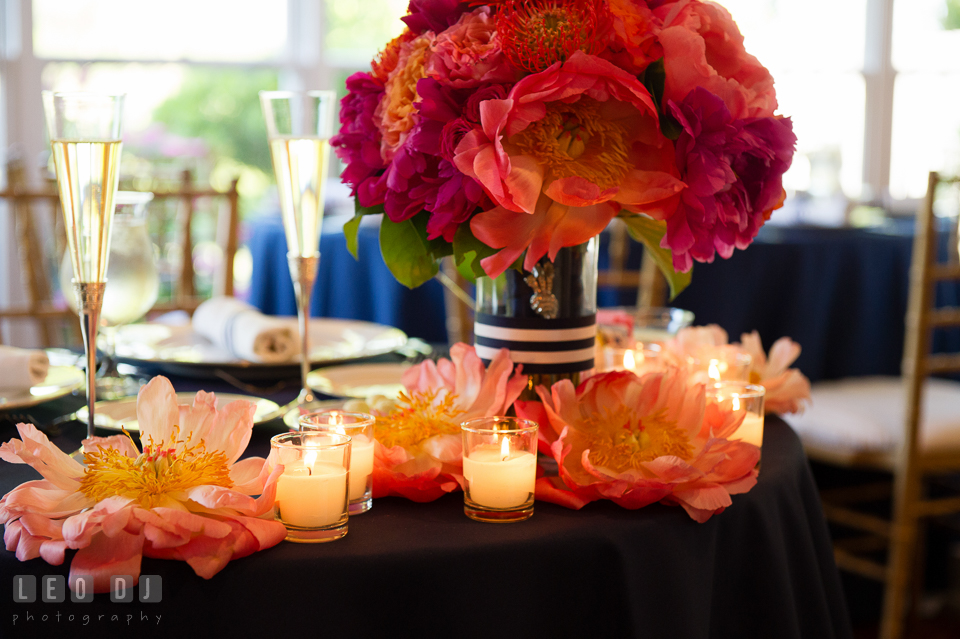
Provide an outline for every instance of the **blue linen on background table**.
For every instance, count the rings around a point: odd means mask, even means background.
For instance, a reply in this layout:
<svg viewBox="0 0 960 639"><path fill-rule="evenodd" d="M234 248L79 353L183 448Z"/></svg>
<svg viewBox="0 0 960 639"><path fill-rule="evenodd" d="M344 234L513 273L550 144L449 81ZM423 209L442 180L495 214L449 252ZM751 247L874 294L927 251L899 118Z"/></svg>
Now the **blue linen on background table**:
<svg viewBox="0 0 960 639"><path fill-rule="evenodd" d="M398 283L387 269L379 249L379 225L362 225L358 236L359 260L355 260L347 249L341 224L350 218L340 217L325 220L320 243L320 265L311 303L311 316L366 320L399 328L412 337L418 337L429 343L447 343L443 286L435 279L411 291ZM296 315L296 302L286 257L287 249L281 218L277 215L263 217L251 222L249 246L254 261L249 302L265 313L277 315Z"/></svg>
<svg viewBox="0 0 960 639"><path fill-rule="evenodd" d="M899 375L901 363L913 236L911 222L905 221L879 229L764 226L753 244L745 251L736 251L730 259L695 265L693 282L671 305L694 311L697 324L719 323L734 341L743 333L757 329L767 348L779 337L790 337L803 347L796 366L813 381L865 375ZM342 231L325 231L321 241L321 272L315 292L314 313L379 322L396 326L429 342L445 342L443 288L435 280L411 291L396 283L379 254L377 226L361 226L359 262L355 262L346 249ZM268 313L295 314L293 291L286 265L285 242L279 218L265 218L253 223L251 247L255 264L251 303ZM634 305L635 291L601 290L598 294L599 306ZM958 350L960 331L936 331L932 344L934 351ZM939 305L960 304L960 286L941 284L938 288ZM638 269L642 248L632 242L628 265ZM601 234L600 267L606 265L608 236Z"/></svg>

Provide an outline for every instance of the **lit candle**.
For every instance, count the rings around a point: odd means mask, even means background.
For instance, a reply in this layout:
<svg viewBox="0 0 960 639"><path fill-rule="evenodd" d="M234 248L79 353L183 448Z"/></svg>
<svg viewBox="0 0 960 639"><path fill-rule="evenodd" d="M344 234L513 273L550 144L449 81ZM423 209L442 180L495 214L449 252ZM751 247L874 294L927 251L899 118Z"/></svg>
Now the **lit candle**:
<svg viewBox="0 0 960 639"><path fill-rule="evenodd" d="M753 413L746 413L743 421L741 425L729 438L731 440L739 440L761 447L763 438L764 417Z"/></svg>
<svg viewBox="0 0 960 639"><path fill-rule="evenodd" d="M354 435L351 444L351 455L349 467L349 499L354 500L363 497L368 483L368 479L372 473L374 464L374 441L362 435Z"/></svg>
<svg viewBox="0 0 960 639"><path fill-rule="evenodd" d="M341 464L325 461L316 461L317 453L311 451L305 455L303 461L286 466L283 474L278 478L276 499L282 521L287 524L307 528L314 528L336 523L344 515L347 486L347 471Z"/></svg>
<svg viewBox="0 0 960 639"><path fill-rule="evenodd" d="M470 499L477 504L489 508L505 509L520 506L527 502L534 491L536 475L536 455L523 450L510 450L509 438L503 437L500 445L488 444L476 447L463 458L464 477L467 481Z"/></svg>
<svg viewBox="0 0 960 639"><path fill-rule="evenodd" d="M738 440L761 447L763 438L764 416L750 412L745 412L743 421L736 431L729 438L731 441ZM740 410L740 402L738 397L734 396L732 399L732 407L735 412Z"/></svg>

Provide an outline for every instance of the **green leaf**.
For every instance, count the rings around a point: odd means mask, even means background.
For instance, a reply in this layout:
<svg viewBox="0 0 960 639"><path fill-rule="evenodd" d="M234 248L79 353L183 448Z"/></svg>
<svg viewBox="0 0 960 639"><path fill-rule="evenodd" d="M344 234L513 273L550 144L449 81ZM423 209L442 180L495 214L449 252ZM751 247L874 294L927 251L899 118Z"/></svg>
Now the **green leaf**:
<svg viewBox="0 0 960 639"><path fill-rule="evenodd" d="M362 220L362 215L356 215L343 225L343 230L348 250L353 257L358 261L358 240L357 238L360 224Z"/></svg>
<svg viewBox="0 0 960 639"><path fill-rule="evenodd" d="M646 87L659 111L661 108L663 98L665 83L665 70L663 58L660 58L647 66L638 78L642 84Z"/></svg>
<svg viewBox="0 0 960 639"><path fill-rule="evenodd" d="M671 293L670 299L671 301L690 284L692 277L692 269L685 273L678 273L673 266L671 250L661 248L660 243L666 232L666 222L658 221L645 216L637 215L629 215L621 218L627 224L629 234L636 240L642 243L664 275L670 287Z"/></svg>
<svg viewBox="0 0 960 639"><path fill-rule="evenodd" d="M355 214L353 218L344 224L343 230L348 250L355 259L358 259L358 237L359 227L363 217L369 215L380 214L384 212L384 206L380 205L373 207L362 207L355 199Z"/></svg>
<svg viewBox="0 0 960 639"><path fill-rule="evenodd" d="M474 236L467 222L459 225L454 237L452 245L455 264L459 272L467 279L472 282L478 277L486 276L479 261L496 253L499 250L489 247Z"/></svg>
<svg viewBox="0 0 960 639"><path fill-rule="evenodd" d="M642 84L646 87L652 98L659 114L660 131L669 139L676 140L682 132L682 127L672 115L665 111L663 101L666 77L663 57L649 64L638 77Z"/></svg>
<svg viewBox="0 0 960 639"><path fill-rule="evenodd" d="M384 216L381 223L380 234L380 246L382 255L387 266L398 282L412 289L424 283L436 275L439 269L437 261L431 256L425 234L425 225L419 230L420 221L413 221L420 216L397 223Z"/></svg>

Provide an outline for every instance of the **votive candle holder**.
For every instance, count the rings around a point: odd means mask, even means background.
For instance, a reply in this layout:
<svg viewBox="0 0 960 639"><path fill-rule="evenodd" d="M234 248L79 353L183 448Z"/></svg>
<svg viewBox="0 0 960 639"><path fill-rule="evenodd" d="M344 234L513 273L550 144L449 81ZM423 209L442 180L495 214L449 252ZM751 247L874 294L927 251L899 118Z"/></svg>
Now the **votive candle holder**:
<svg viewBox="0 0 960 639"><path fill-rule="evenodd" d="M464 512L470 518L482 522L505 523L522 521L531 518L534 510L534 493L536 477L537 423L519 418L495 416L467 420L461 424L463 443L463 472L466 483L464 498Z"/></svg>
<svg viewBox="0 0 960 639"><path fill-rule="evenodd" d="M275 515L287 528L287 540L302 543L319 543L333 541L346 535L348 530L348 509L350 449L351 439L349 435L324 431L282 433L271 438L271 460L274 465L284 465L284 470L277 480Z"/></svg>
<svg viewBox="0 0 960 639"><path fill-rule="evenodd" d="M726 438L731 441L738 440L762 447L764 422L764 408L765 390L764 386L735 381L726 381L713 384L707 387L707 395L708 401L716 402L722 409L743 415L743 420L737 430Z"/></svg>
<svg viewBox="0 0 960 639"><path fill-rule="evenodd" d="M374 462L374 433L375 417L369 414L339 410L325 410L302 415L299 419L300 433L325 431L349 435L351 439L351 449L349 470L349 511L352 516L371 510L372 504L372 477Z"/></svg>

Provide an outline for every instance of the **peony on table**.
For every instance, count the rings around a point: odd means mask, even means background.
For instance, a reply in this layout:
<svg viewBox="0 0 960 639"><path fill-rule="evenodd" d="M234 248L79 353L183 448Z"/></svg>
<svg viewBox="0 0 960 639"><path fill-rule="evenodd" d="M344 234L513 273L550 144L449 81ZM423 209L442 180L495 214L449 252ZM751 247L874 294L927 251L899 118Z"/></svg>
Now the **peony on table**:
<svg viewBox="0 0 960 639"><path fill-rule="evenodd" d="M316 547L285 543L232 562L210 580L200 579L186 563L144 558L141 572L163 577L163 600L156 604L111 604L107 596L97 595L92 604L8 604L0 621L5 635L47 637L51 629L39 621L41 615L62 612L61 624L73 613L78 635L130 636L132 631L149 632L145 621L125 626L126 614L147 614L161 633L314 636L317 617L302 605L308 599L340 613L323 618L328 636L471 636L482 631L469 624L493 592L519 588L527 605L504 608L497 622L503 636L850 637L850 629L816 490L797 437L779 418L769 416L764 440L763 465L756 488L736 498L730 508L701 525L692 521L682 509L655 505L633 512L607 502L589 503L579 512L540 502L532 519L514 526L483 526L464 517L462 495L457 492L425 505L391 497L375 500L373 509L351 523L349 535L335 544ZM14 575L67 575L69 561L53 567L38 559L21 564L11 552L0 550L0 583L12 584ZM285 429L281 423L256 426L246 454L266 456L271 436ZM0 493L35 476L26 465L1 464ZM78 446L83 428L68 425L55 443L68 450ZM17 435L7 422L0 422L0 441ZM93 619L85 631L78 621L84 614ZM22 614L14 631L10 617L18 610ZM35 622L22 621L29 610Z"/></svg>

